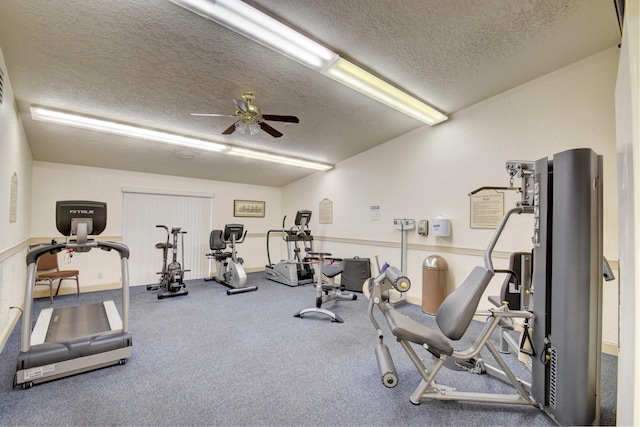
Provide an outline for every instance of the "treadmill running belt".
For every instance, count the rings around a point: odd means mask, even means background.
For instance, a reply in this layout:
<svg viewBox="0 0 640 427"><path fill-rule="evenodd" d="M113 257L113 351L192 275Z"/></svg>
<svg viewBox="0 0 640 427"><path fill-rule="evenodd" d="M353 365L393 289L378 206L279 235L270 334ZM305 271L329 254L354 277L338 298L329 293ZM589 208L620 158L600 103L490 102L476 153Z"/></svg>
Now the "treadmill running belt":
<svg viewBox="0 0 640 427"><path fill-rule="evenodd" d="M48 331L46 335L45 342L64 342L104 332L111 331L110 327L103 303L90 304L63 308L54 309Z"/></svg>

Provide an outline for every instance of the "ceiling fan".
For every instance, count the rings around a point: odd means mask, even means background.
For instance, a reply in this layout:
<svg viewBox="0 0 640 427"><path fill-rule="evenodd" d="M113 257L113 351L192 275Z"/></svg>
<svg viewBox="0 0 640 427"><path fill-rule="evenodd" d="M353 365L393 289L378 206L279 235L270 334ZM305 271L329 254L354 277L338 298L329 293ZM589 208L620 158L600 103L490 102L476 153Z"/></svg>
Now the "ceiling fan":
<svg viewBox="0 0 640 427"><path fill-rule="evenodd" d="M236 110L235 114L195 113L191 113L192 116L213 116L238 117L239 119L222 133L225 135L231 134L237 130L244 132L249 131L251 135L255 135L261 129L276 138L281 137L283 134L266 123L264 121L277 121L291 123L299 123L299 119L294 116L274 115L262 114L259 108L251 103L255 100L255 95L251 92L244 92L242 95L242 100L232 99L236 105Z"/></svg>

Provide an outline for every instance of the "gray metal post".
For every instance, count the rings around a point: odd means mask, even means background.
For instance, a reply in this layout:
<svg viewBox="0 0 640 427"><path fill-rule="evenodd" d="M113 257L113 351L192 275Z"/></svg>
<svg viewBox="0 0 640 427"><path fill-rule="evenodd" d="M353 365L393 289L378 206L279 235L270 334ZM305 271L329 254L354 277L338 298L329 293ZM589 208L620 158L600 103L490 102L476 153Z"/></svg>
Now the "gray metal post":
<svg viewBox="0 0 640 427"><path fill-rule="evenodd" d="M539 353L533 364L533 396L560 425L590 425L599 423L601 359L602 287L603 276L602 231L602 158L589 149L575 149L556 154L545 175L544 171L547 158L536 162L536 192L539 223L536 223L538 238L534 237L534 312L536 316L533 339Z"/></svg>

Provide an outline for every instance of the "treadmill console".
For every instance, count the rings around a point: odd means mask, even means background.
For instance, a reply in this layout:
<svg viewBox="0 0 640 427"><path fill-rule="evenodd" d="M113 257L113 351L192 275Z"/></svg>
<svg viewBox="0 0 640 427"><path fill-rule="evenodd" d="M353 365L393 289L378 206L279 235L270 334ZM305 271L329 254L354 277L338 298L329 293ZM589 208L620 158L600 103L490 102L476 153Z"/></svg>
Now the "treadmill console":
<svg viewBox="0 0 640 427"><path fill-rule="evenodd" d="M102 202L88 201L56 201L56 226L59 232L65 236L69 236L78 235L78 224L86 224L86 231L88 235L98 235L102 233L106 227L107 211L106 203Z"/></svg>

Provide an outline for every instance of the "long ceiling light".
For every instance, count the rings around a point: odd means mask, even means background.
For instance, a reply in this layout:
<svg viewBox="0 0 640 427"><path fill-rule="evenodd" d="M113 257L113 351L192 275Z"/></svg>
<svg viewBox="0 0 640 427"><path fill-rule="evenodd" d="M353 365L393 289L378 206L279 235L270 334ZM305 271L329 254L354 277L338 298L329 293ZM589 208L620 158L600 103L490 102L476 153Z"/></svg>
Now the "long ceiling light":
<svg viewBox="0 0 640 427"><path fill-rule="evenodd" d="M314 162L266 153L242 148L232 147L226 154L237 156L253 159L289 165L324 171L330 170L334 167L330 165Z"/></svg>
<svg viewBox="0 0 640 427"><path fill-rule="evenodd" d="M158 130L144 128L131 124L120 123L100 118L54 109L38 106L30 106L32 119L52 123L117 135L147 140L179 146L216 152L249 158L256 160L279 163L286 165L324 171L332 169L331 165L304 160L242 148L234 147L219 143L175 134Z"/></svg>
<svg viewBox="0 0 640 427"><path fill-rule="evenodd" d="M343 58L339 58L334 64L322 73L341 83L392 108L427 124L432 125L439 123L447 119L447 116L443 114L426 104L373 75Z"/></svg>
<svg viewBox="0 0 640 427"><path fill-rule="evenodd" d="M447 120L447 116L428 105L340 57L335 53L262 12L239 0L168 0L192 12L204 17L259 43L374 99L386 105L425 123L432 125Z"/></svg>
<svg viewBox="0 0 640 427"><path fill-rule="evenodd" d="M212 20L246 37L264 45L308 67L321 71L337 60L338 55L267 15L243 2L223 0L169 0L174 3L205 18Z"/></svg>
<svg viewBox="0 0 640 427"><path fill-rule="evenodd" d="M30 106L32 119L36 120L59 124L106 133L130 137L179 146L206 150L216 152L226 151L229 147L225 145L210 141L169 133L162 131L144 128L129 124L120 123L73 113L36 106Z"/></svg>

